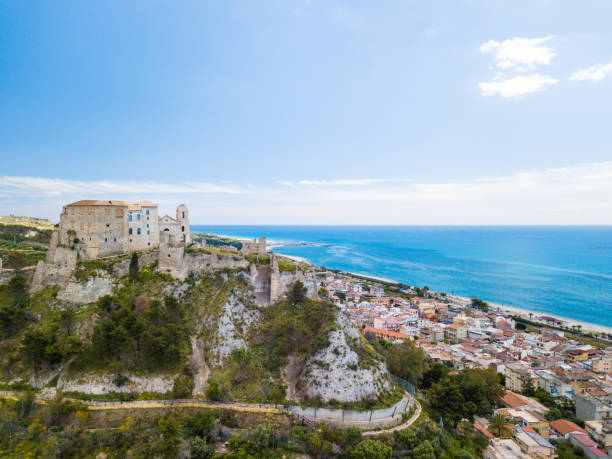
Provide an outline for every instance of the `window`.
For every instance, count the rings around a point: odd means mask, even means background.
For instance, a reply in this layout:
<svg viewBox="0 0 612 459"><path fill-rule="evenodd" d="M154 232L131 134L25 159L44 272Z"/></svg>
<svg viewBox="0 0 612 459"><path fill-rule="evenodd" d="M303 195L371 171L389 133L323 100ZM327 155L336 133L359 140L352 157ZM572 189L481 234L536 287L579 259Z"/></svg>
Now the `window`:
<svg viewBox="0 0 612 459"><path fill-rule="evenodd" d="M150 235L150 230L147 230L147 235Z"/></svg>
<svg viewBox="0 0 612 459"><path fill-rule="evenodd" d="M129 235L132 235L133 233L133 229L131 228L129 228Z"/></svg>
<svg viewBox="0 0 612 459"><path fill-rule="evenodd" d="M105 213L106 215L110 215L110 213L111 209L109 208L105 208Z"/></svg>
<svg viewBox="0 0 612 459"><path fill-rule="evenodd" d="M141 227L137 228L137 234L140 235L141 233L141 229L139 228Z"/></svg>
<svg viewBox="0 0 612 459"><path fill-rule="evenodd" d="M185 232L185 227L184 226L180 227L182 228L182 232Z"/></svg>
<svg viewBox="0 0 612 459"><path fill-rule="evenodd" d="M124 214L123 209L116 209L116 217L123 217Z"/></svg>
<svg viewBox="0 0 612 459"><path fill-rule="evenodd" d="M118 239L114 238L114 242L118 241L116 240Z"/></svg>
<svg viewBox="0 0 612 459"><path fill-rule="evenodd" d="M137 215L137 220L140 220L141 218L141 216L139 212Z"/></svg>
<svg viewBox="0 0 612 459"><path fill-rule="evenodd" d="M108 228L111 226L108 224L106 224L106 227Z"/></svg>
<svg viewBox="0 0 612 459"><path fill-rule="evenodd" d="M149 215L149 211L150 213L149 209L146 209L146 215Z"/></svg>
<svg viewBox="0 0 612 459"><path fill-rule="evenodd" d="M147 216L147 220L149 220L149 216Z"/></svg>
<svg viewBox="0 0 612 459"><path fill-rule="evenodd" d="M185 216L185 214L183 211L182 213L182 217L184 220Z"/></svg>
<svg viewBox="0 0 612 459"><path fill-rule="evenodd" d="M107 238L105 238L104 241L107 242Z"/></svg>
<svg viewBox="0 0 612 459"><path fill-rule="evenodd" d="M147 228L149 228L149 224L147 224Z"/></svg>
<svg viewBox="0 0 612 459"><path fill-rule="evenodd" d="M129 216L129 221L132 221L133 219L132 213L130 213Z"/></svg>

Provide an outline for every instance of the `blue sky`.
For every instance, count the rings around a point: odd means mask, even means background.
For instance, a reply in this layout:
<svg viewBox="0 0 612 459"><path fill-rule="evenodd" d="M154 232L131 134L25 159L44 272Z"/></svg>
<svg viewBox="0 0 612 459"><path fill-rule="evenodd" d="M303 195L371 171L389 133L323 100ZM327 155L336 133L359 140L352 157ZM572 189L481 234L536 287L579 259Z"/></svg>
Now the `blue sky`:
<svg viewBox="0 0 612 459"><path fill-rule="evenodd" d="M84 198L147 199L158 201L167 212L180 201L190 206L193 223L363 224L612 224L612 139L611 118L612 74L612 3L605 1L440 1L436 2L311 0L257 1L146 1L70 2L1 2L0 8L0 214L27 214L57 219L62 203Z"/></svg>

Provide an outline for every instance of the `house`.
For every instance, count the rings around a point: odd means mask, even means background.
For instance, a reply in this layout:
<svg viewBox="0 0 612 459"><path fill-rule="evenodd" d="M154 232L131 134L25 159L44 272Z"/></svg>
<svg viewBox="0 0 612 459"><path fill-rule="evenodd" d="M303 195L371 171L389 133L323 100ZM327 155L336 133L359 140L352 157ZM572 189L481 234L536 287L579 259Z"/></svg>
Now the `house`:
<svg viewBox="0 0 612 459"><path fill-rule="evenodd" d="M495 438L495 439L490 440L489 444L483 454L484 459L530 459L530 456L522 451L519 445L513 439L499 439Z"/></svg>
<svg viewBox="0 0 612 459"><path fill-rule="evenodd" d="M571 433L569 437L570 443L577 446L581 447L584 453L588 458L595 459L599 459L608 458L608 454L604 451L598 448L598 446L587 434L579 433Z"/></svg>
<svg viewBox="0 0 612 459"><path fill-rule="evenodd" d="M467 328L461 326L457 324L453 324L447 327L446 327L444 331L446 339L452 342L459 342L467 337Z"/></svg>
<svg viewBox="0 0 612 459"><path fill-rule="evenodd" d="M549 424L547 420L539 414L537 412L511 409L499 409L500 414L504 414L514 420L519 422L521 426L529 427L533 429L545 438L549 438Z"/></svg>
<svg viewBox="0 0 612 459"><path fill-rule="evenodd" d="M537 388L537 379L532 376L534 376L528 367L520 363L511 363L506 365L505 372L506 379L505 384L508 389L515 392L522 392L524 391L528 380L531 380L534 388Z"/></svg>
<svg viewBox="0 0 612 459"><path fill-rule="evenodd" d="M550 422L550 435L559 438L563 438L568 439L571 433L579 433L586 434L587 432L582 428L576 424L570 421L563 419L558 419Z"/></svg>
<svg viewBox="0 0 612 459"><path fill-rule="evenodd" d="M515 425L513 435L514 439L521 449L521 451L527 454L531 457L546 458L552 458L556 457L555 448L551 443L536 432L532 428L523 426Z"/></svg>
<svg viewBox="0 0 612 459"><path fill-rule="evenodd" d="M545 413L549 411L548 408L543 405L534 399L524 396L515 393L511 391L507 391L502 398L502 402L508 407L512 409L532 411L541 413Z"/></svg>
<svg viewBox="0 0 612 459"><path fill-rule="evenodd" d="M369 327L363 328L363 333L366 334L370 333L374 335L378 339L382 339L393 342L397 343L401 343L405 340L410 338L409 335L391 331L387 330L379 329Z"/></svg>

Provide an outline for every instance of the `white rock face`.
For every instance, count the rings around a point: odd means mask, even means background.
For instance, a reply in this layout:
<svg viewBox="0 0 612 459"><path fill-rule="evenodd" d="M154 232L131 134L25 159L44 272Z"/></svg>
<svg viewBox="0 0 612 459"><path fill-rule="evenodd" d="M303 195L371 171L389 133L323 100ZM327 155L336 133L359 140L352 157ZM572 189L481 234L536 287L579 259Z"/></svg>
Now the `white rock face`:
<svg viewBox="0 0 612 459"><path fill-rule="evenodd" d="M325 401L335 400L341 402L350 402L373 398L376 398L379 393L387 391L391 388L386 367L382 361L369 368L360 368L358 355L351 348L347 342L347 338L359 339L359 334L344 313L339 311L337 317L339 329L330 333L329 340L329 346L319 351L307 361L304 373L304 394L310 398L318 397Z"/></svg>
<svg viewBox="0 0 612 459"><path fill-rule="evenodd" d="M177 375L153 375L145 377L132 376L128 375L129 379L127 383L120 387L114 384L114 375L101 375L89 374L80 376L76 379L66 380L60 377L57 384L57 389L63 391L74 391L92 394L101 394L113 392L127 393L132 392L167 392L173 389L174 380Z"/></svg>
<svg viewBox="0 0 612 459"><path fill-rule="evenodd" d="M234 349L242 348L246 348L247 344L244 338L249 328L252 324L260 319L261 314L259 311L247 308L244 304L235 297L231 296L224 306L223 312L218 321L218 344L212 349L212 353L215 359L215 364L220 364L231 354Z"/></svg>
<svg viewBox="0 0 612 459"><path fill-rule="evenodd" d="M90 277L87 281L80 282L71 279L62 290L58 294L58 299L76 303L80 303L85 304L97 301L100 297L113 294L113 282L111 277L103 271L98 271L98 275L94 277Z"/></svg>

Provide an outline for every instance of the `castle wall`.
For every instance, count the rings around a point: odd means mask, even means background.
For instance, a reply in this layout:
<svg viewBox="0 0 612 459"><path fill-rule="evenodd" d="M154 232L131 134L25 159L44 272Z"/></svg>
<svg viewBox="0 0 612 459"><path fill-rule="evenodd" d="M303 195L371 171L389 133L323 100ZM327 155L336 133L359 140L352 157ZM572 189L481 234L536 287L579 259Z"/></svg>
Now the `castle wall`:
<svg viewBox="0 0 612 459"><path fill-rule="evenodd" d="M137 251L143 251L158 247L160 242L159 223L157 207L154 205L149 206L143 205L130 205L128 209L128 246L130 252Z"/></svg>
<svg viewBox="0 0 612 459"><path fill-rule="evenodd" d="M128 243L126 236L128 222L127 205L110 205L83 205L65 206L61 215L58 231L58 244L65 246L70 246L74 244L75 239L79 241L79 245L85 249L84 255L88 259L92 259L122 254L128 251Z"/></svg>

